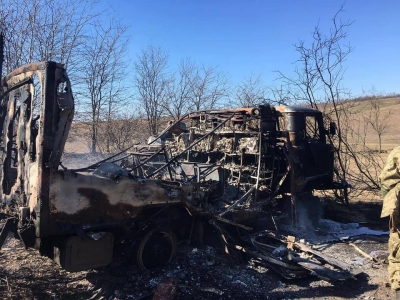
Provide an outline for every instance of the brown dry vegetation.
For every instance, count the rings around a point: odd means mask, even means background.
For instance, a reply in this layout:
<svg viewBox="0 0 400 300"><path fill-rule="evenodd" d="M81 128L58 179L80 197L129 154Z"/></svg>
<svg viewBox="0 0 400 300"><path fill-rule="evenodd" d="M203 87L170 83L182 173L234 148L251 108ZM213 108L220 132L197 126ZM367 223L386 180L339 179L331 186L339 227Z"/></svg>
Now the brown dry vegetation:
<svg viewBox="0 0 400 300"><path fill-rule="evenodd" d="M381 117L385 119L387 126L382 136L382 150L390 151L396 146L400 144L399 116L400 110L400 97L394 97L392 98L383 98L378 100L381 112ZM371 110L371 105L369 101L365 100L366 101L354 101L353 105L350 109L352 116L353 121L351 124L354 128L358 126L360 120L364 117L366 117ZM378 138L371 125L369 124L367 128L366 142L369 147L376 150L378 149Z"/></svg>

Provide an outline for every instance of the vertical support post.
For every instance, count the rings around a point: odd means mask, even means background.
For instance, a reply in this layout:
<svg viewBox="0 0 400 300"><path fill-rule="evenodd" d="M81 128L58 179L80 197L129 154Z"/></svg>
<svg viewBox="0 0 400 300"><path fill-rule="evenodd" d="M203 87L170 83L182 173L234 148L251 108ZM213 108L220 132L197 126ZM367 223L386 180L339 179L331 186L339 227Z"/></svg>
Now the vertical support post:
<svg viewBox="0 0 400 300"><path fill-rule="evenodd" d="M164 153L165 161L168 165L168 170L170 177L171 182L173 179L171 167L169 163L169 159L168 157L166 148L164 148Z"/></svg>
<svg viewBox="0 0 400 300"><path fill-rule="evenodd" d="M46 65L44 78L42 86L42 91L41 96L42 98L40 110L40 116L41 122L39 126L39 142L43 145L42 152L38 157L39 168L38 173L39 203L38 208L39 212L36 211L37 218L40 219L39 226L36 226L36 237L42 237L51 234L52 227L50 225L50 203L49 196L50 184L49 186L51 169L47 166L52 150L53 132L55 108L57 104L55 75L56 63L52 62L47 62Z"/></svg>
<svg viewBox="0 0 400 300"><path fill-rule="evenodd" d="M4 53L4 33L2 30L0 33L0 83L3 76L3 71ZM1 86L0 89L0 97L2 96L3 90Z"/></svg>
<svg viewBox="0 0 400 300"><path fill-rule="evenodd" d="M261 168L262 158L262 151L263 135L261 131L259 134L259 143L258 158L258 162L257 175L255 191L255 200L259 200L258 199L259 184Z"/></svg>

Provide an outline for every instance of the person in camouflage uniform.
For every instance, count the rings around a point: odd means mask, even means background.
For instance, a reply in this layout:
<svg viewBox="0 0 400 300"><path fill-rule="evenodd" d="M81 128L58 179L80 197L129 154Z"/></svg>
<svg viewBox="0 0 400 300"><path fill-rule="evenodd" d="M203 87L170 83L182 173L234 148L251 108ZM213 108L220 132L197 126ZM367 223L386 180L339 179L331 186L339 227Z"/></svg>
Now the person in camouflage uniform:
<svg viewBox="0 0 400 300"><path fill-rule="evenodd" d="M394 299L400 299L400 145L392 150L388 157L384 167L379 177L379 181L381 188L383 199L383 205L381 215L381 217L390 217L389 225L390 233L388 245L388 250L389 254L388 258L389 264L388 268L389 278Z"/></svg>

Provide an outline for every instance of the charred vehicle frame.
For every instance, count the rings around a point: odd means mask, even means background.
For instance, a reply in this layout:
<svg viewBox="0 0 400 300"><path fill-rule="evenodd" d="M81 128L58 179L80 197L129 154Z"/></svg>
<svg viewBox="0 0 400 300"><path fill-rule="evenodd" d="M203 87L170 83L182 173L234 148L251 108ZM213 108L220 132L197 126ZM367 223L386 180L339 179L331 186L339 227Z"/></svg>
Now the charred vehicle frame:
<svg viewBox="0 0 400 300"><path fill-rule="evenodd" d="M66 168L60 162L74 113L74 103L70 83L63 65L53 62L42 62L19 68L3 78L0 110L1 150L0 185L1 211L9 216L0 236L0 248L10 231L23 241L25 247L34 247L57 262L69 272L104 266L112 261L114 245L123 238L129 246L130 256L142 269L156 267L169 261L176 251L176 238L201 239L204 223L211 225L221 238L227 251L237 249L248 254L290 278L313 274L325 279L334 280L346 279L356 274L349 267L308 248L291 237L283 237L238 219L239 214L246 215L249 208L271 203L274 198L288 194L300 196L315 189L326 189L338 187L333 181L333 149L326 141L321 112L302 108L261 106L256 108L199 112L189 114L170 126L149 145L133 147L88 167L71 170ZM180 226L186 221L191 226Z"/></svg>
<svg viewBox="0 0 400 300"><path fill-rule="evenodd" d="M317 205L317 199L311 195L314 190L323 190L343 188L341 184L334 181L334 146L327 142L326 135L335 135L335 123L329 124L329 130L324 127L322 112L317 110L300 107L260 105L259 107L204 111L189 113L176 122L172 122L159 136L151 138L149 142L150 146L143 151L165 147L173 154L166 161L173 162L180 161L184 172L196 177L196 182L203 178L210 178L210 174L221 183L215 196L222 197L235 198L253 188L252 197L253 201L266 204L278 198L291 198L293 219L296 223L296 204L301 203L300 210L304 208L310 216L316 216L313 206Z"/></svg>

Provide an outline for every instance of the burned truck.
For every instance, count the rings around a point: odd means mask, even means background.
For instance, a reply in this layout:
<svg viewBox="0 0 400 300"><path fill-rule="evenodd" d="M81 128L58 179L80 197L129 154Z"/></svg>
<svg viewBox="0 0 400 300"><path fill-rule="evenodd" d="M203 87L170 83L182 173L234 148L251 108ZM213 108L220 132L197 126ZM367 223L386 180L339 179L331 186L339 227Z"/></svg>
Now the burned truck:
<svg viewBox="0 0 400 300"><path fill-rule="evenodd" d="M301 195L314 189L327 189L335 186L332 178L333 158L332 148L325 140L326 131L323 126L321 112L302 108L261 106L257 108L198 112L189 114L170 126L149 145L132 147L94 164L76 169L67 169L62 163L62 155L74 115L74 101L70 82L63 65L53 62L41 62L21 67L3 78L0 107L0 215L6 220L0 234L0 249L10 232L28 248L35 248L43 255L48 256L68 271L77 271L105 266L111 263L115 249L122 245L127 260L136 264L142 269L157 267L169 262L176 251L178 239L186 239L188 244L204 235L203 223L209 225L219 237L226 251L234 249L247 254L289 278L300 277L311 274L336 280L346 279L355 276L347 266L321 254L296 241L294 237L286 237L264 229L243 224L234 216L234 212L248 209L286 194Z"/></svg>
<svg viewBox="0 0 400 300"><path fill-rule="evenodd" d="M131 238L136 235L136 241L141 240L136 248L138 263L145 268L160 261L168 261L173 253L175 245L175 236L167 229L156 229L151 219L158 212L158 219L165 217L165 205L181 204L193 198L193 185L184 186L179 183L162 180L141 179L131 175L117 164L106 161L91 167L69 170L62 166L61 158L74 114L74 101L69 80L63 65L53 62L42 62L21 67L5 77L2 82L0 121L1 140L0 157L0 180L1 210L8 218L0 236L0 247L10 231L22 240L26 247L35 247L40 253L53 259L70 272L107 265L111 262L115 237L122 232L132 230ZM146 247L156 238L165 253L146 259L150 252ZM178 214L171 214L166 222L170 222Z"/></svg>
<svg viewBox="0 0 400 300"><path fill-rule="evenodd" d="M222 183L213 195L220 197L227 196L234 198L252 188L253 200L265 203L289 197L293 205L292 209L293 217L296 218L296 203L299 210L303 209L311 216L316 216L315 210L318 200L311 193L315 190L324 190L341 188L341 184L334 182L334 146L328 142L327 135L335 135L335 124L331 123L325 128L321 111L303 107L279 106L275 107L265 104L257 107L193 112L186 115L176 122L172 122L160 135L151 139L149 145L158 144L160 148L164 145L171 149L173 159L169 161L180 160L185 171L200 178L207 177L219 170L217 177Z"/></svg>

